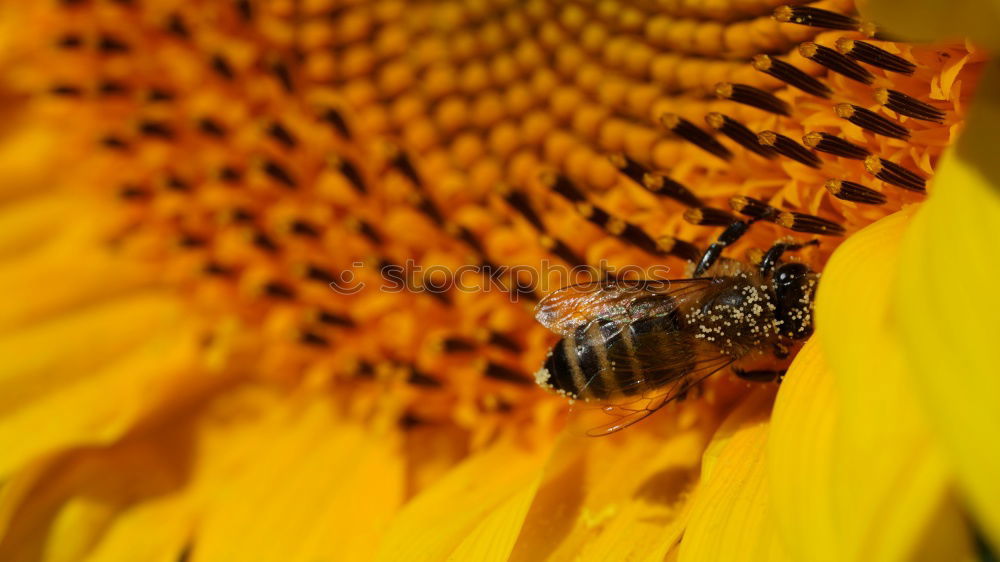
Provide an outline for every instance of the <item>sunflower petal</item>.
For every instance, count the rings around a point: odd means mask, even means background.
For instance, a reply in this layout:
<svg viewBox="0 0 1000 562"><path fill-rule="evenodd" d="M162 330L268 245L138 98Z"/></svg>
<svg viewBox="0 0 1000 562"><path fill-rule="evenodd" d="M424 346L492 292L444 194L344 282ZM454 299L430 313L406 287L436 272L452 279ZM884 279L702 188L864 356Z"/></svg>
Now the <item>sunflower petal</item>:
<svg viewBox="0 0 1000 562"><path fill-rule="evenodd" d="M1000 116L1000 78L995 68L983 81L970 124L958 150L943 161L935 177L935 191L916 216L902 246L901 269L895 301L908 367L912 372L916 390L958 469L959 482L969 501L974 514L996 548L1000 548L1000 479L1000 458L992 444L1000 433L1000 416L995 399L1000 395L1000 381L996 369L997 322L1000 317L1000 302L995 295L1000 272L997 251L1000 246L1000 181L1000 169L992 152Z"/></svg>
<svg viewBox="0 0 1000 562"><path fill-rule="evenodd" d="M970 37L983 44L995 47L999 44L995 30L1000 23L1000 3L995 0L960 0L945 2L934 0L873 0L866 5L866 15L887 28L890 32L921 40L942 39L959 39Z"/></svg>
<svg viewBox="0 0 1000 562"><path fill-rule="evenodd" d="M765 458L768 430L767 415L772 395L768 388L757 391L735 410L719 430L718 436L724 444L714 450L717 456L708 475L700 484L692 499L691 513L679 552L679 561L721 560L776 561L789 559L783 550L771 517L769 502L769 488Z"/></svg>
<svg viewBox="0 0 1000 562"><path fill-rule="evenodd" d="M772 417L767 448L769 480L773 513L786 549L795 559L821 562L842 560L837 532L834 526L833 500L831 491L835 461L834 437L839 415L839 406L833 379L816 335L801 349L791 366L778 393Z"/></svg>
<svg viewBox="0 0 1000 562"><path fill-rule="evenodd" d="M833 438L834 448L831 487L818 489L818 493L832 493L833 518L841 548L841 560L902 560L914 557L926 535L937 544L950 541L950 550L958 555L969 550L969 536L962 525L941 525L933 530L930 525L939 521L941 513L958 513L952 507L951 474L915 394L896 333L898 320L890 309L892 286L897 277L900 241L913 213L906 210L886 218L851 237L837 250L826 267L815 305L819 340L834 375L841 411ZM939 529L957 531L950 537L941 537ZM813 505L825 505L825 499Z"/></svg>
<svg viewBox="0 0 1000 562"><path fill-rule="evenodd" d="M408 503L392 522L380 548L377 560L439 561L462 552L479 552L483 545L478 541L495 541L496 548L507 549L492 554L504 560L513 545L513 535L520 527L527 509L527 502L537 488L544 459L543 451L528 451L511 444L501 443L469 458Z"/></svg>

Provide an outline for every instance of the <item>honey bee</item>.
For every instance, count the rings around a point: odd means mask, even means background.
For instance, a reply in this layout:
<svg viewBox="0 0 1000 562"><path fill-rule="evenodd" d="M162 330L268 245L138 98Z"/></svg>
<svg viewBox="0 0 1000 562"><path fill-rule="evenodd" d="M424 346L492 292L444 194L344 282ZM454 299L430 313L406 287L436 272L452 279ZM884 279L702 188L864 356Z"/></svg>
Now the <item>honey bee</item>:
<svg viewBox="0 0 1000 562"><path fill-rule="evenodd" d="M729 260L719 263L711 276L675 280L599 281L566 287L549 294L539 302L534 312L539 322L563 337L550 351L543 367L534 375L539 385L571 399L597 403L613 420L586 433L596 436L613 433L637 422L684 395L704 379L729 366L739 378L756 381L774 381L783 374L783 370L744 370L740 365L769 353L786 360L792 348L811 334L813 297L819 274L800 262L778 263L782 252L801 248L804 244L776 244L755 267ZM705 270L718 258L720 247L714 244L696 271Z"/></svg>

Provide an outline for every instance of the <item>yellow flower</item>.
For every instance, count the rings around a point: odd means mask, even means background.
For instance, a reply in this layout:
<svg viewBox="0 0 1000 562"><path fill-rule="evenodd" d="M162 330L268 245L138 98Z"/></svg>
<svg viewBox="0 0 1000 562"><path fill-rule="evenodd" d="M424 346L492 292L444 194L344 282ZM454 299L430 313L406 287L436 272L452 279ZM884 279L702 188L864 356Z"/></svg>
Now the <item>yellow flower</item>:
<svg viewBox="0 0 1000 562"><path fill-rule="evenodd" d="M999 457L988 444L1000 427L991 399L1000 394L988 357L1000 308L991 296L1000 202L991 151L1000 86L980 47L958 41L931 46L870 40L887 51L867 57L836 40L870 41L858 32L800 26L771 0L710 2L519 2L65 0L0 6L0 178L0 389L0 560L963 560L1000 545ZM796 257L824 272L816 302L817 332L798 353L780 389L717 375L694 397L612 437L594 439L559 430L566 404L530 383L552 340L524 304L554 287L546 277L492 291L425 291L438 277L406 279L407 291L371 290L399 280L373 266L413 264L442 273L467 265L542 267L546 262L684 267L750 199L765 201L785 214L757 224L727 255L751 258L782 236L822 239ZM978 3L882 2L870 6L872 19L905 36L936 39L966 36L994 48L997 15ZM690 204L667 177L688 187L706 207L684 211ZM850 1L819 3L835 13L852 13ZM830 155L830 134L855 145ZM717 144L693 129L717 129ZM964 125L960 144L940 157Z"/></svg>

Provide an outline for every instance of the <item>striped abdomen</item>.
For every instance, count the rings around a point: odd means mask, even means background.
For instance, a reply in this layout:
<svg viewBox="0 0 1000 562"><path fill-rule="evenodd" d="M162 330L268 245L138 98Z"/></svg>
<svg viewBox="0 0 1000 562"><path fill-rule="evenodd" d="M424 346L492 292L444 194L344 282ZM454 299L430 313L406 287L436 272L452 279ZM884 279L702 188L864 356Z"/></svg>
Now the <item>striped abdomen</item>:
<svg viewBox="0 0 1000 562"><path fill-rule="evenodd" d="M646 390L659 387L686 374L694 361L693 342L681 329L679 315L675 313L642 319L622 327L600 319L578 329L574 335L563 338L553 348L539 376L540 383L556 391L578 399L606 400L640 394Z"/></svg>

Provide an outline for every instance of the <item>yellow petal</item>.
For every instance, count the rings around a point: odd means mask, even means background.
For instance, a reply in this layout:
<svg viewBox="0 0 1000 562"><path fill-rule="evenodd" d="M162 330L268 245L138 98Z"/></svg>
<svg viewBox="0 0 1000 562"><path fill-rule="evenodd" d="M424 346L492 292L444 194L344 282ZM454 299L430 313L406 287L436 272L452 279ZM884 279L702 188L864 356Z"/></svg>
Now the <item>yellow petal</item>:
<svg viewBox="0 0 1000 562"><path fill-rule="evenodd" d="M798 353L779 390L773 411L767 448L768 458L767 466L774 518L785 548L795 559L821 562L842 560L840 543L834 524L832 488L835 459L834 442L835 426L839 417L839 405L832 376L823 356L818 336L814 336Z"/></svg>
<svg viewBox="0 0 1000 562"><path fill-rule="evenodd" d="M718 432L723 446L710 449L711 454L718 454L709 474L699 485L692 499L691 514L680 547L679 562L713 560L777 561L790 560L783 549L771 517L769 488L765 461L768 432L767 415L773 394L769 389L762 389L755 392L734 412Z"/></svg>
<svg viewBox="0 0 1000 562"><path fill-rule="evenodd" d="M568 435L556 451L511 557L511 561L560 560L586 561L623 560L662 560L681 537L687 517L688 495L697 480L701 453L718 422L707 410L693 425L676 411L664 411L637 426L609 437L593 438Z"/></svg>
<svg viewBox="0 0 1000 562"><path fill-rule="evenodd" d="M533 495L540 478L546 451L528 451L514 444L500 443L467 459L408 503L392 522L379 550L377 560L439 561L461 552L478 551L482 546L478 541L485 539L495 541L497 559L504 559L509 553L527 510L528 498Z"/></svg>
<svg viewBox="0 0 1000 562"><path fill-rule="evenodd" d="M996 404L1000 393L996 351L1000 303L996 295L1000 270L997 258L1000 239L1000 169L995 154L995 139L1000 120L1000 79L995 68L983 80L967 130L958 151L944 159L935 177L933 194L921 208L903 242L898 290L895 301L907 362L923 404L958 469L959 480L977 520L992 539L993 546L1000 549L1000 454L994 444L1000 432L1000 410Z"/></svg>
<svg viewBox="0 0 1000 562"><path fill-rule="evenodd" d="M1000 3L996 0L956 0L945 2L938 0L872 0L866 4L865 15L884 27L892 33L919 40L972 38L981 43L995 47L1000 45L996 32L997 27L1000 23Z"/></svg>
<svg viewBox="0 0 1000 562"><path fill-rule="evenodd" d="M203 507L194 542L192 561L241 560L263 561L371 560L382 532L403 499L404 472L398 437L394 432L376 431L338 417L321 399L297 404L293 403L279 409L274 420L255 431L227 437L229 452L224 462L215 461L210 473L199 482L195 502ZM214 452L207 447L199 452L210 457Z"/></svg>
<svg viewBox="0 0 1000 562"><path fill-rule="evenodd" d="M838 248L825 269L816 300L817 335L834 376L840 411L833 438L831 487L816 489L817 493L832 493L832 513L843 560L908 560L922 552L922 541L929 540L936 544L948 543L957 560L969 554L969 538L961 524L939 524L943 512L958 517L952 493L952 478L946 461L917 399L897 335L899 320L890 309L894 283L897 277L900 241L913 213L906 210L882 220L856 234ZM824 500L813 503L823 507Z"/></svg>
<svg viewBox="0 0 1000 562"><path fill-rule="evenodd" d="M149 415L198 395L222 379L195 369L199 350L195 336L186 324L179 321L175 303L164 302L164 297L147 296L129 301L127 306L114 306L9 337L0 342L0 350L24 354L3 367L0 382L6 392L0 413L0 474L6 474L40 456L65 447L109 443L120 437ZM135 330L136 337L124 336L124 344L132 344L125 354L104 363L120 351L122 342L104 341L104 337L117 337L133 321L159 323ZM59 356L59 345L65 338L76 339L66 343L67 356ZM99 343L92 344L94 356L87 356L87 345L92 338ZM79 366L74 368L73 359L79 359Z"/></svg>

